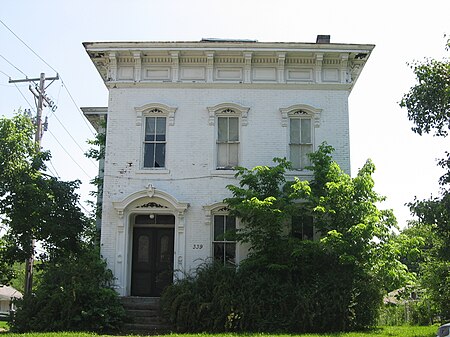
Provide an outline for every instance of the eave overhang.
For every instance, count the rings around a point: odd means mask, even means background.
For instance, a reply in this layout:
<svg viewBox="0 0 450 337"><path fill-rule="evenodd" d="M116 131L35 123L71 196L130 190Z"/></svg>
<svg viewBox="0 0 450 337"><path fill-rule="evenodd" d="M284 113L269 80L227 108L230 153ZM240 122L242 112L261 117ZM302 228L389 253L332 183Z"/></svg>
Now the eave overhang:
<svg viewBox="0 0 450 337"><path fill-rule="evenodd" d="M220 42L203 41L199 42L86 42L82 44L108 88L126 85L132 83L170 83L173 87L185 83L194 84L280 84L297 85L310 84L309 88L314 89L313 86L332 85L351 91L374 47L372 44L310 43L282 42Z"/></svg>

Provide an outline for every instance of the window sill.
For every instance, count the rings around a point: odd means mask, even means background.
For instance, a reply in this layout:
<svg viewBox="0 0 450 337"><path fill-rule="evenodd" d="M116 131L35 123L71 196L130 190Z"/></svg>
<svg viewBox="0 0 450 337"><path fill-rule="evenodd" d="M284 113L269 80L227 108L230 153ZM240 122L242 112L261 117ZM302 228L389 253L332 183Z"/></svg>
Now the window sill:
<svg viewBox="0 0 450 337"><path fill-rule="evenodd" d="M169 174L170 172L171 171L165 168L143 168L135 171L136 174Z"/></svg>
<svg viewBox="0 0 450 337"><path fill-rule="evenodd" d="M231 176L234 176L237 172L236 170L230 169L214 169L216 170L211 170L210 173L212 175Z"/></svg>
<svg viewBox="0 0 450 337"><path fill-rule="evenodd" d="M313 171L305 169L295 169L286 172L286 176L293 176L291 177L299 176L306 177L304 176L311 177L314 175Z"/></svg>

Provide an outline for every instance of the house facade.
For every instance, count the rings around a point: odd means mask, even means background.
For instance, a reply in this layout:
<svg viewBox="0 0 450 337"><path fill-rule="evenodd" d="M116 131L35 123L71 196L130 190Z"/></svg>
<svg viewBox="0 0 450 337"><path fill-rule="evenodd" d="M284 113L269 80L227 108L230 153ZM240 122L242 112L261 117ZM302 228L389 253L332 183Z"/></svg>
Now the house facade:
<svg viewBox="0 0 450 337"><path fill-rule="evenodd" d="M231 240L225 234L240 226L239 220L229 216L227 205L222 201L231 194L225 186L238 183L233 166L271 165L273 157L287 157L295 168L289 175L310 179L307 153L315 151L324 140L336 149L334 157L344 171L350 173L348 97L374 46L365 44L331 44L328 36L319 36L316 43L267 43L245 40L227 40L205 39L199 42L88 42L83 45L109 91L108 107L83 108L84 113L99 132L106 132L106 148L102 171L104 177L101 225L101 252L117 279L117 292L123 296L157 296L174 278L190 271L205 260L212 258L236 265L247 255L248 249Z"/></svg>

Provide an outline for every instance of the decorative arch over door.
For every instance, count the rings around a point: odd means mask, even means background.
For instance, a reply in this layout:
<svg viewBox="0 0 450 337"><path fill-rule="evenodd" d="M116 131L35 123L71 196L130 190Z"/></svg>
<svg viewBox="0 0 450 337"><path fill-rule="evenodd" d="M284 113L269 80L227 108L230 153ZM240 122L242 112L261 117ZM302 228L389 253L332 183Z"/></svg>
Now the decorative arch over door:
<svg viewBox="0 0 450 337"><path fill-rule="evenodd" d="M118 202L113 202L113 206L117 213L119 218L117 229L117 244L116 275L119 287L118 291L123 296L133 295L138 296L159 296L166 283L168 273L172 279L173 270L183 270L185 258L185 223L184 216L189 204L181 202L168 193L157 189L151 184L144 189L130 195ZM145 288L146 283L152 283L151 287Z"/></svg>

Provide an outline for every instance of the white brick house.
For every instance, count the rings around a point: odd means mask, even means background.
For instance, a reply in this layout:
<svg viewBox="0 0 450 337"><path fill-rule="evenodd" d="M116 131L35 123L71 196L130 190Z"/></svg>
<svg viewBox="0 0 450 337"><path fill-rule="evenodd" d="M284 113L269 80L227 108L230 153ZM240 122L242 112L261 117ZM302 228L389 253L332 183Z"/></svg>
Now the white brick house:
<svg viewBox="0 0 450 337"><path fill-rule="evenodd" d="M336 149L334 157L346 172L350 172L348 97L374 46L363 44L330 44L328 36L319 36L317 43L263 43L245 40L233 41L208 39L197 42L105 42L83 43L109 91L108 108L82 108L85 114L97 129L101 127L98 120L106 120L106 157L104 163L104 186L101 231L102 254L117 279L117 290L121 296L158 296L163 288L172 281L172 271L188 271L211 256L227 263L237 263L246 256L246 249L227 239L223 233L240 225L227 212L223 199L230 196L226 186L237 183L232 166L271 165L273 157L288 157L297 169L290 174L306 179L312 176L304 167L307 163L306 153L313 151L325 140Z"/></svg>

